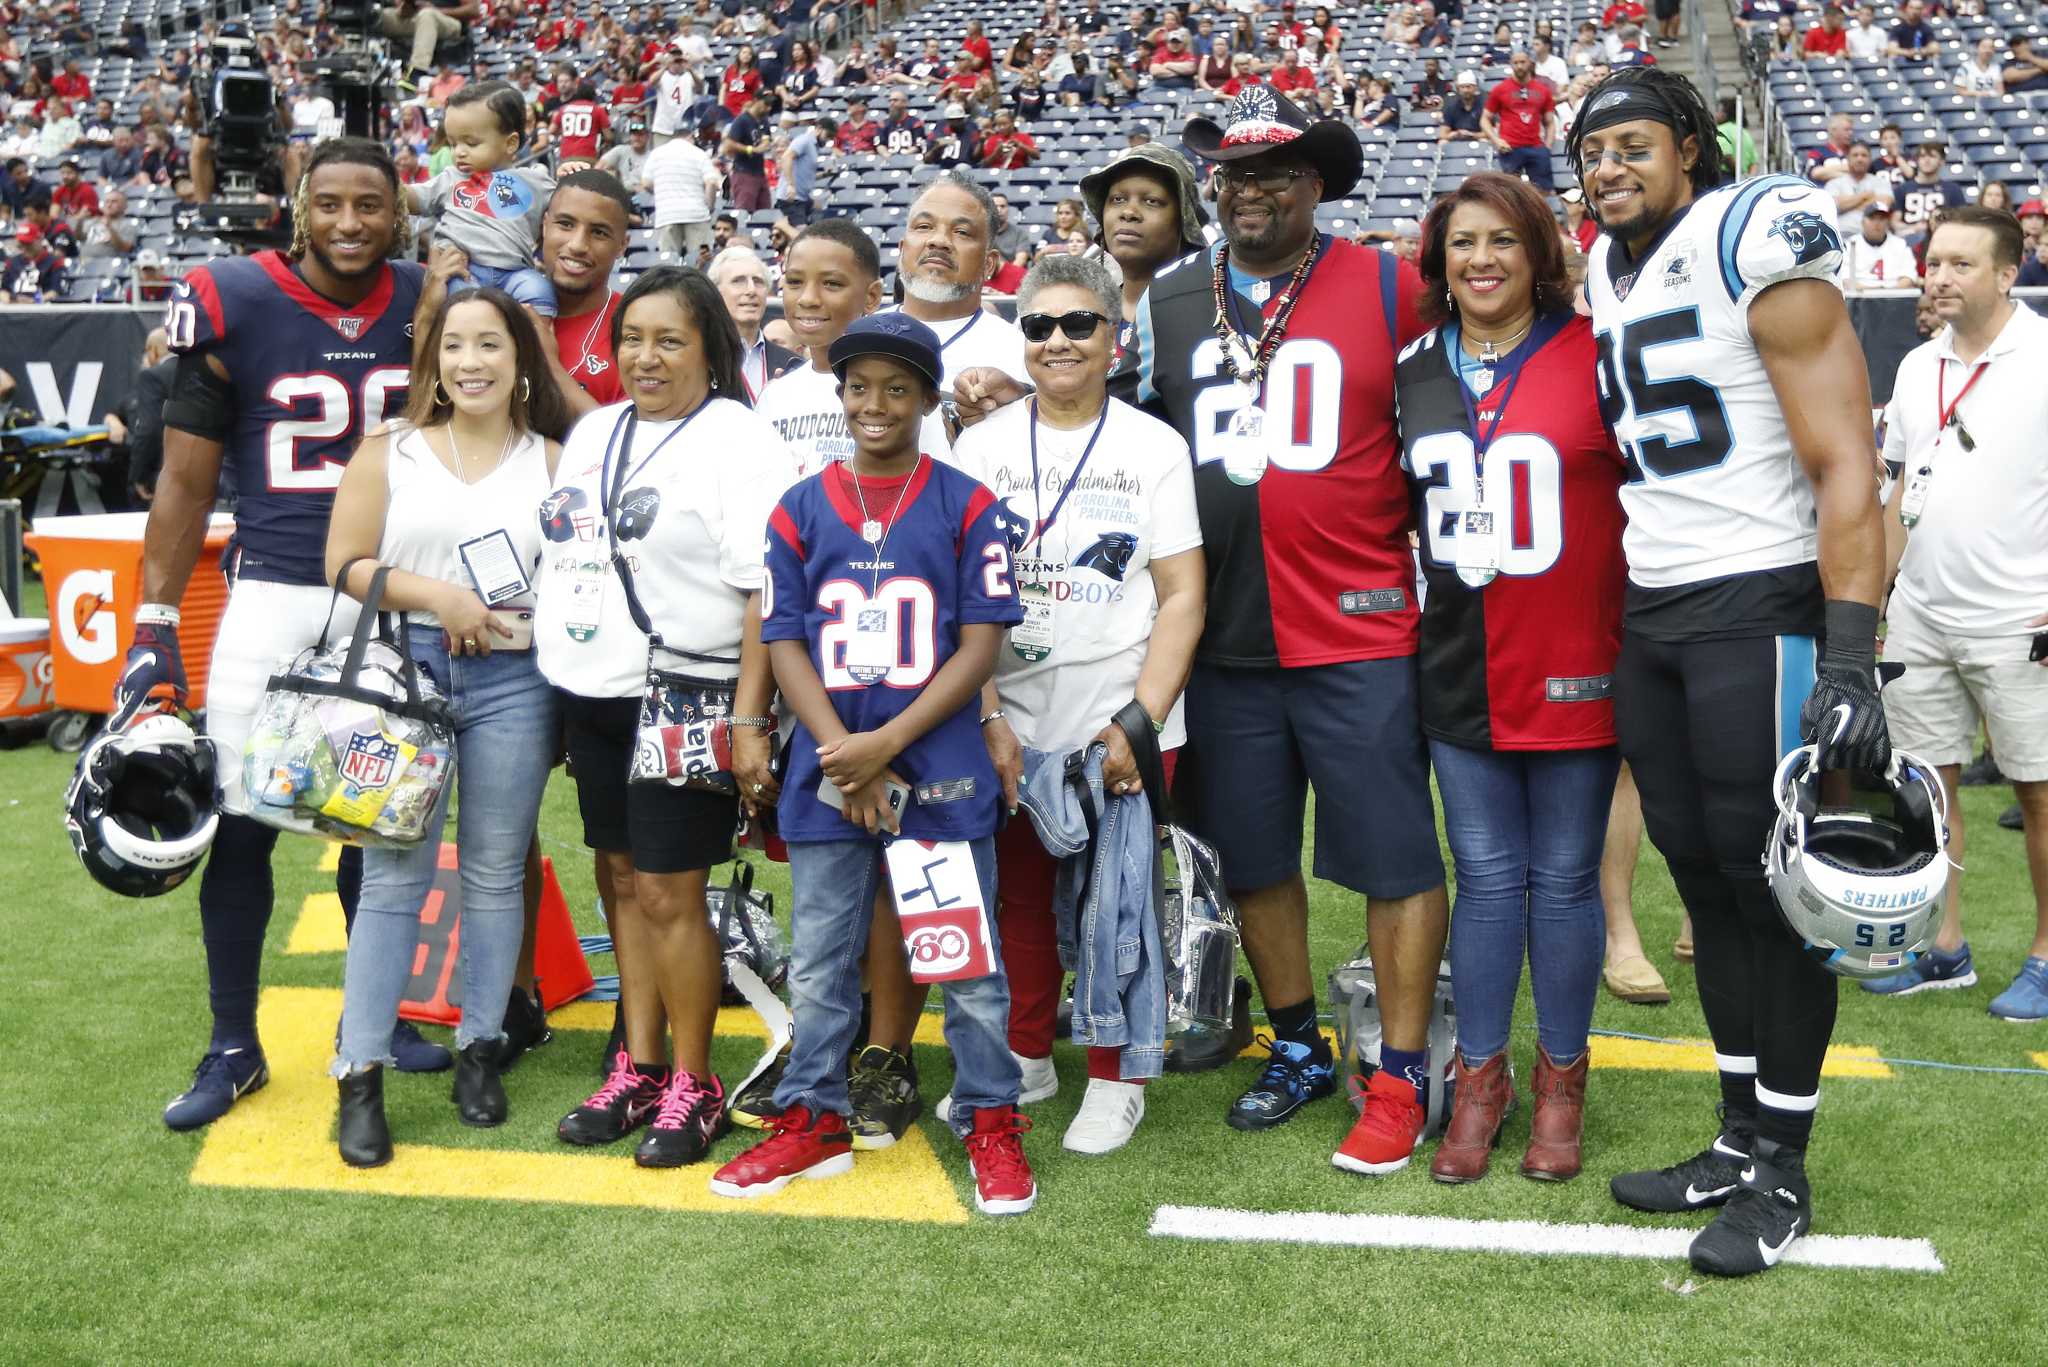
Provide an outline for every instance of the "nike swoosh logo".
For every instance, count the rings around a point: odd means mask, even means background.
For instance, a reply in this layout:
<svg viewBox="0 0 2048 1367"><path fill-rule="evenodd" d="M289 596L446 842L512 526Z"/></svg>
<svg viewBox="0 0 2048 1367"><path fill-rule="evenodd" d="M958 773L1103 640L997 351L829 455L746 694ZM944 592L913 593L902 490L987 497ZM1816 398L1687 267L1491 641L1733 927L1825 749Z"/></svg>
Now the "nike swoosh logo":
<svg viewBox="0 0 2048 1367"><path fill-rule="evenodd" d="M1698 1205L1726 1195L1735 1189L1733 1185L1704 1191L1688 1183L1684 1198L1689 1205Z"/></svg>
<svg viewBox="0 0 2048 1367"><path fill-rule="evenodd" d="M1776 198L1779 202L1788 203L1798 203L1806 197L1804 191L1792 191L1787 190L1777 192Z"/></svg>
<svg viewBox="0 0 2048 1367"><path fill-rule="evenodd" d="M1853 708L1846 703L1836 705L1832 712L1837 721L1830 743L1838 742L1844 737L1853 717Z"/></svg>
<svg viewBox="0 0 2048 1367"><path fill-rule="evenodd" d="M1750 1155L1726 1146L1717 1138L1712 1147L1714 1152L1723 1156L1740 1161L1748 1162Z"/></svg>
<svg viewBox="0 0 2048 1367"><path fill-rule="evenodd" d="M158 664L158 658L155 652L150 651L136 657L124 672L124 678L146 667Z"/></svg>
<svg viewBox="0 0 2048 1367"><path fill-rule="evenodd" d="M1753 1165L1746 1168L1741 1172L1740 1177L1741 1182L1746 1183L1753 1183L1755 1179L1755 1170Z"/></svg>
<svg viewBox="0 0 2048 1367"><path fill-rule="evenodd" d="M1799 1235L1796 1229L1788 1232L1774 1248L1759 1237L1757 1241L1759 1252L1766 1266L1775 1266L1788 1246Z"/></svg>
<svg viewBox="0 0 2048 1367"><path fill-rule="evenodd" d="M658 1102L648 1101L650 1102L629 1102L627 1106L627 1115L629 1122L636 1123L656 1107Z"/></svg>

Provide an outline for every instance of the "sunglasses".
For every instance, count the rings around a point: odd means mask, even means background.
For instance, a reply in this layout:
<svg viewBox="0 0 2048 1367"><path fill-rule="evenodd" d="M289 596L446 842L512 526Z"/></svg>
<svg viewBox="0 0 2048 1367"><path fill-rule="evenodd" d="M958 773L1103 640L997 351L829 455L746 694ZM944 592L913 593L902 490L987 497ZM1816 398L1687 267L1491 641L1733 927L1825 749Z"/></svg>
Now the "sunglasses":
<svg viewBox="0 0 2048 1367"><path fill-rule="evenodd" d="M1291 167L1258 169L1225 165L1217 170L1216 177L1219 187L1239 194L1249 186L1256 185L1261 192L1267 195L1277 195L1283 193L1298 179L1313 177L1318 174L1315 170Z"/></svg>
<svg viewBox="0 0 2048 1367"><path fill-rule="evenodd" d="M1036 344L1049 340L1056 326L1069 340L1082 341L1093 335L1100 324L1107 321L1105 315L1089 310L1076 310L1057 316L1040 313L1027 314L1018 318L1017 325L1027 341Z"/></svg>

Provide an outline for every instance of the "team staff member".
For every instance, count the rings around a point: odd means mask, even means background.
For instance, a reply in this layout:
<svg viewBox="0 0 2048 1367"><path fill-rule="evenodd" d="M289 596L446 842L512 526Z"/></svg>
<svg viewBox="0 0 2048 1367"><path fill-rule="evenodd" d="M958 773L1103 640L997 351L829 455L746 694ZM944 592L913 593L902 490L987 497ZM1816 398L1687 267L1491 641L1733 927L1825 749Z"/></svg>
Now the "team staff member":
<svg viewBox="0 0 2048 1367"><path fill-rule="evenodd" d="M1886 511L1887 563L1896 577L1888 603L1885 658L1906 668L1892 687L1888 709L1899 745L1937 766L1948 796L1950 855L1962 867L1964 819L1956 788L1983 719L2001 771L2012 780L2020 804L2036 908L2035 938L2016 980L1989 1005L1992 1015L2023 1021L2048 1018L2048 662L2030 648L2048 621L2048 463L2041 456L2040 434L2048 428L2048 322L2010 294L2025 249L2018 222L2003 211L1966 205L1937 214L1927 248L1927 293L1948 329L1904 358L1888 405L1885 459L1902 471ZM1945 917L1934 948L1901 974L1864 983L1866 990L1888 995L1973 985L1977 978L1961 925L1960 876L1951 876Z"/></svg>
<svg viewBox="0 0 2048 1367"><path fill-rule="evenodd" d="M1423 227L1421 313L1438 328L1405 353L1395 373L1402 441L1416 490L1426 583L1421 632L1421 707L1457 874L1449 952L1459 1019L1456 1093L1449 1129L1430 1166L1439 1182L1478 1180L1516 1097L1506 1047L1526 954L1539 1027L1531 1137L1521 1170L1533 1179L1566 1180L1578 1173L1589 1031L1606 935L1598 872L1617 770L1612 690L1624 575L1619 494L1624 465L1600 415L1592 326L1575 313L1560 239L1544 200L1521 179L1480 172L1434 206Z"/></svg>
<svg viewBox="0 0 2048 1367"><path fill-rule="evenodd" d="M530 593L511 599L496 612L475 592L460 547L482 538L502 538L524 569L539 559L542 532L532 512L550 487L559 445L541 433L567 427L559 395L543 368L537 330L519 303L489 287L461 295L435 313L415 364L405 419L370 434L354 453L337 494L326 541L326 568L339 589L364 597L381 566L387 570L382 603L407 615L410 653L447 697L455 728L463 900L460 943L463 1009L457 1038L454 1098L464 1125L502 1125L509 1109L500 1074L506 1037L501 1003L511 1001L524 928L525 859L553 756L558 723L554 693L536 667L529 633L516 635L505 614L531 610ZM439 840L407 848L366 850L361 910L349 938L342 1030L332 1069L340 1095L339 1150L345 1163L367 1168L391 1161L392 1148L383 1105L383 1067L392 1061L390 1039L416 952L420 917L438 870ZM439 830L452 789L430 827Z"/></svg>
<svg viewBox="0 0 2048 1367"><path fill-rule="evenodd" d="M709 1040L721 992L721 952L708 920L705 896L709 869L729 856L738 815L734 800L713 792L627 780L650 655L646 621L695 676L738 680L733 705L733 772L744 794L759 795L774 781L768 773L771 685L759 636L762 535L770 508L790 480L772 432L748 408L738 370L739 341L710 282L694 270L661 266L638 277L622 299L613 324L613 345L628 387L629 401L599 410L579 423L564 447L559 484L540 505L544 544L534 626L541 670L561 692L565 737L588 846L604 853L613 887L632 886L635 894L610 908L627 1036L604 1086L559 1123L560 1138L582 1146L615 1142L647 1123L635 1160L644 1166L674 1167L700 1159L725 1125L725 1094L708 1061ZM664 1017L674 1042L672 1067L662 1043Z"/></svg>
<svg viewBox="0 0 2048 1367"><path fill-rule="evenodd" d="M1600 353L1605 414L1632 466L1623 494L1629 579L1615 687L1619 741L1639 788L1647 830L1666 859L1693 925L1698 983L1720 1075L1723 1131L1705 1151L1672 1167L1613 1178L1617 1201L1659 1213L1724 1206L1690 1246L1698 1270L1732 1276L1770 1268L1812 1220L1805 1156L1837 1003L1836 982L1785 930L1758 859L1775 818L1770 780L1781 757L1806 739L1818 743L1821 769L1883 769L1891 752L1874 666L1877 605L1884 569L1864 360L1839 290L1840 245L1831 197L1808 181L1771 175L1723 188L1713 120L1686 79L1652 67L1617 72L1595 88L1571 134L1569 153L1604 229L1588 264L1587 292Z"/></svg>
<svg viewBox="0 0 2048 1367"><path fill-rule="evenodd" d="M1026 621L1008 632L983 703L983 733L1013 811L1026 748L1050 764L1099 740L1108 746L1103 781L1117 794L1142 788L1128 740L1115 717L1134 700L1144 709L1169 766L1186 735L1180 703L1204 617L1205 573L1188 445L1171 427L1106 394L1120 312L1116 285L1098 260L1058 255L1040 258L1016 295L1033 397L963 434L955 458L1003 502ZM997 835L998 928L1010 982L1009 1048L1021 1060L1023 1098L1056 1088L1051 1053L1064 977L1053 910L1058 861L1043 848L1032 821L1015 816ZM1157 1039L1148 1048L1097 1046L1088 1048L1088 1088L1062 1143L1076 1153L1106 1153L1126 1144L1144 1114L1144 1080L1159 1074L1164 1053ZM1150 1020L1164 1025L1163 981L1155 977L1131 989L1149 992ZM1122 1019L1132 1047L1140 1044L1142 1011L1124 1002ZM1113 1018L1093 1004L1117 997L1113 984L1076 1011Z"/></svg>
<svg viewBox="0 0 2048 1367"><path fill-rule="evenodd" d="M320 640L331 602L320 551L340 473L361 435L404 404L420 267L387 259L407 240L398 176L388 151L369 141L341 138L315 149L296 193L292 250L213 261L185 275L168 307L164 327L180 363L165 410L164 462L145 530L142 590L134 640L112 702L109 729L122 729L157 699L184 703L187 683L178 647L179 603L200 554L226 461L241 492L235 538L225 565L232 586L210 664L205 729L220 748L221 818L198 892L214 1032L189 1089L167 1106L164 1123L177 1131L207 1125L269 1078L255 1023L262 949L273 901L270 860L278 832L249 817L240 755L273 668ZM401 1070L430 1071L450 1066L450 1056L407 1024L393 1041ZM336 879L351 920L361 877L361 853L345 849ZM272 440L282 429L306 429L311 414L334 436Z"/></svg>

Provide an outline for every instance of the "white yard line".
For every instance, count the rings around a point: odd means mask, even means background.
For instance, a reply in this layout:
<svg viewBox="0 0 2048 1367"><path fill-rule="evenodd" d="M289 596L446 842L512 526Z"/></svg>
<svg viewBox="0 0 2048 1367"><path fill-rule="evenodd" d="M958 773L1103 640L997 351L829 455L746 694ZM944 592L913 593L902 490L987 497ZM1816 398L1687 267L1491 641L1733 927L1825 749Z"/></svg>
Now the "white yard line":
<svg viewBox="0 0 2048 1367"><path fill-rule="evenodd" d="M1682 1261L1696 1230L1689 1228L1650 1229L1626 1225L1305 1212L1259 1212L1221 1208L1167 1205L1157 1208L1148 1233L1155 1236L1227 1242L1288 1242L1305 1244L1487 1252L1533 1256L1598 1256ZM1785 1254L1784 1263L1812 1266L1939 1273L1946 1270L1930 1240L1825 1234L1802 1237Z"/></svg>

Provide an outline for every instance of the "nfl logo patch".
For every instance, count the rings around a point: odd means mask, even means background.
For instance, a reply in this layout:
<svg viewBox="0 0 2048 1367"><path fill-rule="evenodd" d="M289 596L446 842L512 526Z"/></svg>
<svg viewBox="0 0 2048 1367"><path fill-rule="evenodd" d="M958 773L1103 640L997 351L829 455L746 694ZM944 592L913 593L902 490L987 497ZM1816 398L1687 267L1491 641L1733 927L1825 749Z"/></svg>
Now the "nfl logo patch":
<svg viewBox="0 0 2048 1367"><path fill-rule="evenodd" d="M355 316L343 316L331 320L335 330L347 340L354 341L361 336L365 319Z"/></svg>
<svg viewBox="0 0 2048 1367"><path fill-rule="evenodd" d="M398 745L380 734L358 733L352 736L340 766L340 773L344 780L360 789L382 788L391 780L399 754Z"/></svg>

